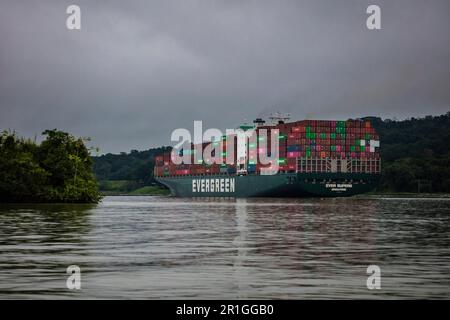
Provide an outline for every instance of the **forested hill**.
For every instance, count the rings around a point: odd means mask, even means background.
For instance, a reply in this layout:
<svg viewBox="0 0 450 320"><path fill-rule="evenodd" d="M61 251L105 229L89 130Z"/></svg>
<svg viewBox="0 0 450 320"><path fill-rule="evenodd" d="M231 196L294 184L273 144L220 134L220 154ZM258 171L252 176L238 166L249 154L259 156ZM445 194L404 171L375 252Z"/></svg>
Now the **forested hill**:
<svg viewBox="0 0 450 320"><path fill-rule="evenodd" d="M383 161L393 161L397 159L408 157L421 158L440 155L444 155L450 152L450 111L447 114L439 116L428 116L424 118L412 118L407 120L399 121L385 120L383 121L379 118L368 117L379 134L382 145L381 152Z"/></svg>
<svg viewBox="0 0 450 320"><path fill-rule="evenodd" d="M450 111L444 115L438 116L428 116L424 118L415 118L399 121L370 117L364 119L370 119L380 136L383 174L380 190L385 191L408 192L416 192L419 188L420 192L450 192ZM154 180L152 175L155 155L162 153L168 147L162 147L143 151L131 151L130 153L108 154L98 157L94 157L94 172L99 180L120 180L133 181L136 187L153 184Z"/></svg>
<svg viewBox="0 0 450 320"><path fill-rule="evenodd" d="M427 116L423 118L413 118L401 121L385 120L378 118L369 118L380 135L381 144L382 170L383 174L380 189L385 191L426 192L450 192L450 111L444 115L438 116Z"/></svg>
<svg viewBox="0 0 450 320"><path fill-rule="evenodd" d="M149 185L154 182L153 173L154 159L156 155L161 154L166 151L170 147L161 147L142 151L133 150L129 153L123 152L119 154L113 154L109 153L98 157L93 157L94 163L94 172L98 180L102 181L107 180L121 180L134 181L140 185Z"/></svg>

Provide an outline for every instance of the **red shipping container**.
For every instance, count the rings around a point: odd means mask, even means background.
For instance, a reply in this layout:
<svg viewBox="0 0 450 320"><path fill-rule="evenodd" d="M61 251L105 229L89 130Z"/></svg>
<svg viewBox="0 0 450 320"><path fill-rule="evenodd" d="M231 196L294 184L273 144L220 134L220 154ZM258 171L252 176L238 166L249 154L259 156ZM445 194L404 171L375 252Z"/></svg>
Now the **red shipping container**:
<svg viewBox="0 0 450 320"><path fill-rule="evenodd" d="M300 152L298 151L291 151L293 152L288 152L287 154L287 158L293 158L300 157Z"/></svg>

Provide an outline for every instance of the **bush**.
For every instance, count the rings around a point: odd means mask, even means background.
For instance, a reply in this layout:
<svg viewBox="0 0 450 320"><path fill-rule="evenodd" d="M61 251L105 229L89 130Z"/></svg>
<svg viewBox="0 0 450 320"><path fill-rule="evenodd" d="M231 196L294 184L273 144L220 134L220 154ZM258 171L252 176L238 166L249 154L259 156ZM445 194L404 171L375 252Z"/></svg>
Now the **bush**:
<svg viewBox="0 0 450 320"><path fill-rule="evenodd" d="M92 172L92 160L83 139L75 137L67 133L55 129L42 132L47 137L40 145L19 137L13 132L3 131L0 135L0 201L5 202L79 202L94 203L100 201L100 195L97 182Z"/></svg>

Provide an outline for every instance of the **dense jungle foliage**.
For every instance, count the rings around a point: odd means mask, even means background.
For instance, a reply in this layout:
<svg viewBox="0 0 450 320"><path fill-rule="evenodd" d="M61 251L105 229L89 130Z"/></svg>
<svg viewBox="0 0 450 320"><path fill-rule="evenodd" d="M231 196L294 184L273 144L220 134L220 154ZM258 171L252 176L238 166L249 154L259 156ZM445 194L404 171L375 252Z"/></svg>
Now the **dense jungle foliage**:
<svg viewBox="0 0 450 320"><path fill-rule="evenodd" d="M75 137L67 133L55 129L42 132L46 139L39 144L31 140L18 137L15 132L6 131L0 132L0 202L70 202L93 203L100 201L100 194L98 190L98 185L92 170L93 161L83 139Z"/></svg>

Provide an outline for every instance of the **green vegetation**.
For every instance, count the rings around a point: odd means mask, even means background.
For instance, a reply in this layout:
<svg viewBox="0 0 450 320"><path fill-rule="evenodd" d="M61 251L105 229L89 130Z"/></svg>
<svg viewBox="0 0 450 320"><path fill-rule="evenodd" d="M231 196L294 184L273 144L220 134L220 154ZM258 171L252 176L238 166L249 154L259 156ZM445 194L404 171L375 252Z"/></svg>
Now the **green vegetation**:
<svg viewBox="0 0 450 320"><path fill-rule="evenodd" d="M435 193L439 192L446 193L450 192L450 111L444 115L438 116L429 116L419 119L413 118L401 121L385 120L378 118L369 118L380 136L381 144L382 170L382 179L380 184L379 191L390 192L422 192Z"/></svg>
<svg viewBox="0 0 450 320"><path fill-rule="evenodd" d="M99 187L102 192L106 191L106 192L118 194L123 194L128 193L136 189L141 187L141 186L137 181L131 180L103 180L99 181Z"/></svg>
<svg viewBox="0 0 450 320"><path fill-rule="evenodd" d="M130 193L132 195L169 195L170 193L171 192L167 189L162 188L158 186L146 186L135 190Z"/></svg>
<svg viewBox="0 0 450 320"><path fill-rule="evenodd" d="M99 201L101 197L98 190L98 186L92 171L92 160L83 139L75 137L67 133L55 129L44 131L45 140L40 144L17 136L14 132L3 131L0 135L0 202L58 202L67 203L71 202L84 203L94 203Z"/></svg>
<svg viewBox="0 0 450 320"><path fill-rule="evenodd" d="M99 183L101 192L106 195L129 194L149 194L153 195L168 194L168 190L156 182L153 175L154 160L156 155L159 155L169 149L169 147L163 147L142 151L133 150L129 153L112 154L110 153L97 157L93 157L94 163L94 171ZM152 186L152 188L139 189L149 186Z"/></svg>
<svg viewBox="0 0 450 320"><path fill-rule="evenodd" d="M133 180L103 180L99 182L100 191L104 195L167 195L170 193L168 189L164 188L159 185L155 184L148 186L142 186L142 184L137 181Z"/></svg>
<svg viewBox="0 0 450 320"><path fill-rule="evenodd" d="M161 154L167 150L169 150L169 147L162 147L143 151L132 150L130 153L123 152L119 154L113 154L109 153L98 157L93 157L94 163L93 169L98 180L132 180L144 185L148 185L154 182L153 172L154 160L155 156Z"/></svg>

